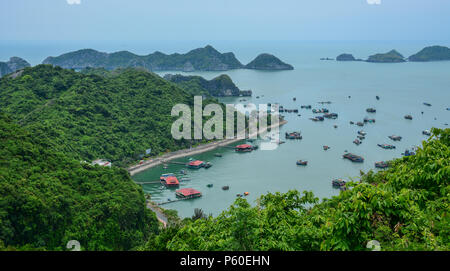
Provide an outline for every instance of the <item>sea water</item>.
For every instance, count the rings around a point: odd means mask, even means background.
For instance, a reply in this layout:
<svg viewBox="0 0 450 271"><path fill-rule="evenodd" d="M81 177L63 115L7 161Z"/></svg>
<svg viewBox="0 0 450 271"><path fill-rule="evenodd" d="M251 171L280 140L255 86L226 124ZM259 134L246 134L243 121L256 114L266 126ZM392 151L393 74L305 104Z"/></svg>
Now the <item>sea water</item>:
<svg viewBox="0 0 450 271"><path fill-rule="evenodd" d="M332 188L331 179L340 178L358 180L361 171L366 172L374 168L374 162L402 157L401 153L415 146L420 146L422 141L428 139L421 132L432 127L447 128L450 121L450 111L445 110L450 106L450 61L422 63L387 63L343 62L319 60L326 57L333 58L342 53L351 53L357 58L365 59L372 54L396 49L406 57L417 52L426 46L437 44L449 47L450 42L428 42L424 41L406 42L328 42L276 41L245 42L231 41L209 42L194 41L186 42L9 42L1 41L0 46L0 62L14 55L23 57L34 65L39 64L45 57L83 48L91 48L108 52L127 50L139 54L147 54L158 50L166 53L183 52L210 44L222 52L232 51L244 65L261 53L271 53L295 67L293 71L261 71L240 69L223 72L203 72L181 73L187 75L199 75L209 79L227 73L241 90L253 90L253 96L243 103L257 104L278 103L289 109L299 108L299 113L283 113L288 123L280 128L281 137L286 143L271 151L257 150L250 153L236 153L232 149L222 148L194 156L191 158L212 162L212 168L192 170L180 165L169 164L167 170L161 165L135 175L133 179L139 182L158 180L161 173L178 173L184 168L190 181L182 182L180 187L192 187L202 192L202 198L170 203L162 207L177 210L181 217L190 217L196 207L208 214L218 215L235 201L237 194L250 193L246 198L253 205L257 198L266 193L286 192L292 189L312 191L319 198L328 198L339 194L339 190ZM161 189L160 184L144 184L143 188L156 203L175 199L175 189ZM326 108L339 115L336 120L326 119L322 122L313 122L308 118L318 115L299 106L311 104L313 108ZM365 157L364 163L354 163L341 157L347 151ZM303 140L284 140L284 132L301 131ZM360 129L368 133L359 147L352 143ZM362 121L365 117L377 119L375 123L359 127L348 123ZM242 98L221 98L224 103L238 103ZM385 143L397 146L392 150L385 150L376 145ZM393 142L388 135L401 135L403 140ZM296 166L296 160L308 160L308 166ZM377 113L366 113L368 107L376 108ZM403 119L406 114L412 114L413 120ZM331 146L330 150L324 151L323 145ZM319 104L320 101L331 101L331 104ZM424 106L423 102L431 103L432 107ZM230 186L229 190L222 190L222 186ZM168 73L180 72L158 72L162 76ZM216 157L214 153L221 153L223 157ZM188 157L176 161L187 162Z"/></svg>

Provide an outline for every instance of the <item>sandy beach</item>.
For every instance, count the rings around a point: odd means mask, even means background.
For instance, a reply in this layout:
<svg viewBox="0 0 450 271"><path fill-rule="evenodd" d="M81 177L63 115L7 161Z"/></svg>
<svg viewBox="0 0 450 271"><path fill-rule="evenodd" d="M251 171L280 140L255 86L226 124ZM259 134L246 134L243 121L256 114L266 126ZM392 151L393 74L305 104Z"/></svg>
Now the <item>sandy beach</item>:
<svg viewBox="0 0 450 271"><path fill-rule="evenodd" d="M184 149L173 152L168 153L156 158L145 161L141 164L135 165L128 168L128 170L131 176L148 169L174 159L190 156L210 151L220 147L224 146L243 140L235 138L233 139L225 139L205 144L192 148L188 149ZM255 133L259 134L263 133L270 129L276 127L277 124L275 124ZM288 121L283 120L279 122L278 126L284 125ZM256 134L254 133L248 136L252 137Z"/></svg>

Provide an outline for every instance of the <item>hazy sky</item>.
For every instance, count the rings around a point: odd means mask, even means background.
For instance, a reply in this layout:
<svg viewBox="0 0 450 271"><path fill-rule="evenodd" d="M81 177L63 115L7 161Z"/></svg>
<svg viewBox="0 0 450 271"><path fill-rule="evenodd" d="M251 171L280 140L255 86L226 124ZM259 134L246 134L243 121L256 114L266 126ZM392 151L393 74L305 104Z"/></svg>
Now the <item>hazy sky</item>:
<svg viewBox="0 0 450 271"><path fill-rule="evenodd" d="M158 0L0 0L0 40L7 40L450 40L450 0Z"/></svg>

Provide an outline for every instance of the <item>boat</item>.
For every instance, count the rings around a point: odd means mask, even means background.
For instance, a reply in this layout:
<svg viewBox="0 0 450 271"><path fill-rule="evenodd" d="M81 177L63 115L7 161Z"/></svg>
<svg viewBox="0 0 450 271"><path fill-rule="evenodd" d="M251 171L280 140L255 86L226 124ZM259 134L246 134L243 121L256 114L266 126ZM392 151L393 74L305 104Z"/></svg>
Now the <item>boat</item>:
<svg viewBox="0 0 450 271"><path fill-rule="evenodd" d="M410 115L405 115L404 118L407 119L412 120L412 116Z"/></svg>
<svg viewBox="0 0 450 271"><path fill-rule="evenodd" d="M386 144L377 144L378 146L384 149L395 149L395 146L394 145Z"/></svg>
<svg viewBox="0 0 450 271"><path fill-rule="evenodd" d="M352 121L350 121L350 124L353 125L355 123Z"/></svg>
<svg viewBox="0 0 450 271"><path fill-rule="evenodd" d="M312 106L310 105L301 105L301 108L304 109L311 109Z"/></svg>
<svg viewBox="0 0 450 271"><path fill-rule="evenodd" d="M407 148L404 153L401 154L404 156L410 156L415 155L415 152L413 151L409 151Z"/></svg>
<svg viewBox="0 0 450 271"><path fill-rule="evenodd" d="M209 188L212 188L213 186L213 184L207 184L208 189Z"/></svg>
<svg viewBox="0 0 450 271"><path fill-rule="evenodd" d="M293 101L296 101L296 98L294 96Z"/></svg>
<svg viewBox="0 0 450 271"><path fill-rule="evenodd" d="M307 161L299 160L295 163L298 165L302 165L306 166L308 162Z"/></svg>
<svg viewBox="0 0 450 271"><path fill-rule="evenodd" d="M224 186L223 185L222 190L229 190L229 186Z"/></svg>
<svg viewBox="0 0 450 271"><path fill-rule="evenodd" d="M329 149L330 149L330 147L325 145L324 147L323 145L323 148L325 151Z"/></svg>
<svg viewBox="0 0 450 271"><path fill-rule="evenodd" d="M200 197L202 196L202 193L199 191L195 189L191 188L184 188L182 189L176 190L176 197L183 199L190 199Z"/></svg>
<svg viewBox="0 0 450 271"><path fill-rule="evenodd" d="M209 162L207 162L203 165L204 169L205 167L206 169L211 167L213 165Z"/></svg>
<svg viewBox="0 0 450 271"><path fill-rule="evenodd" d="M248 196L249 194L249 192L244 192L244 196Z"/></svg>
<svg viewBox="0 0 450 271"><path fill-rule="evenodd" d="M364 158L360 156L350 153L347 153L342 156L344 157L342 158L347 159L353 162L363 162L364 160Z"/></svg>
<svg viewBox="0 0 450 271"><path fill-rule="evenodd" d="M361 141L357 139L356 138L353 142L354 144L359 145L361 144Z"/></svg>
<svg viewBox="0 0 450 271"><path fill-rule="evenodd" d="M192 180L188 177L183 177L179 180L182 182L190 181Z"/></svg>
<svg viewBox="0 0 450 271"><path fill-rule="evenodd" d="M346 182L345 180L341 179L335 179L333 180L332 181L332 186L335 187L341 187L345 186Z"/></svg>
<svg viewBox="0 0 450 271"><path fill-rule="evenodd" d="M359 135L356 137L361 140L365 139L365 136Z"/></svg>
<svg viewBox="0 0 450 271"><path fill-rule="evenodd" d="M422 132L423 135L431 136L431 132L429 130L425 130L423 131Z"/></svg>
<svg viewBox="0 0 450 271"><path fill-rule="evenodd" d="M338 116L338 114L337 113L327 113L322 116L326 118L336 119Z"/></svg>
<svg viewBox="0 0 450 271"><path fill-rule="evenodd" d="M385 168L389 167L389 164L388 163L384 161L379 161L381 162L375 162L375 167L378 168Z"/></svg>
<svg viewBox="0 0 450 271"><path fill-rule="evenodd" d="M356 125L360 126L364 126L364 123L362 122L357 122Z"/></svg>
<svg viewBox="0 0 450 271"><path fill-rule="evenodd" d="M399 141L403 138L401 136L391 135L392 136L388 136L391 140L395 141Z"/></svg>
<svg viewBox="0 0 450 271"><path fill-rule="evenodd" d="M429 103L424 102L423 104L427 106L431 106L431 104Z"/></svg>
<svg viewBox="0 0 450 271"><path fill-rule="evenodd" d="M372 108L368 108L365 110L369 113L376 113L376 109Z"/></svg>
<svg viewBox="0 0 450 271"><path fill-rule="evenodd" d="M185 175L186 173L186 172L183 168L181 171L180 169L180 174L181 174Z"/></svg>
<svg viewBox="0 0 450 271"><path fill-rule="evenodd" d="M288 139L302 139L301 132L286 132L285 134L285 138Z"/></svg>
<svg viewBox="0 0 450 271"><path fill-rule="evenodd" d="M376 96L376 99L379 100L381 98L378 96Z"/></svg>
<svg viewBox="0 0 450 271"><path fill-rule="evenodd" d="M218 157L222 157L223 155L219 153L215 153L214 156Z"/></svg>
<svg viewBox="0 0 450 271"><path fill-rule="evenodd" d="M237 197L242 197L242 194L236 194Z"/></svg>
<svg viewBox="0 0 450 271"><path fill-rule="evenodd" d="M335 128L338 128L338 126L336 125L332 126Z"/></svg>
<svg viewBox="0 0 450 271"><path fill-rule="evenodd" d="M359 133L357 134L364 136L367 134L365 131L361 130L357 132Z"/></svg>

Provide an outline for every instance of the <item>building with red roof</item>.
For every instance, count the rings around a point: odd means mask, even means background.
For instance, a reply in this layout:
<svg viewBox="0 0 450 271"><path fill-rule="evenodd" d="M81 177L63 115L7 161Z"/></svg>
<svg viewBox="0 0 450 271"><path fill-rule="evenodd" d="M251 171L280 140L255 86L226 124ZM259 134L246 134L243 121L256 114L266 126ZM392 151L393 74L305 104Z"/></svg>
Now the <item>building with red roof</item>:
<svg viewBox="0 0 450 271"><path fill-rule="evenodd" d="M253 150L253 146L248 144L243 144L235 146L235 151L240 152L251 152Z"/></svg>
<svg viewBox="0 0 450 271"><path fill-rule="evenodd" d="M173 175L165 176L164 175L160 177L160 179L161 183L167 187L172 187L179 186L179 182L177 178Z"/></svg>
<svg viewBox="0 0 450 271"><path fill-rule="evenodd" d="M191 168L199 168L203 166L204 164L204 162L199 160L194 160L196 161L192 161L188 163L188 167Z"/></svg>
<svg viewBox="0 0 450 271"><path fill-rule="evenodd" d="M190 198L194 198L203 196L201 195L203 194L199 191L195 189L191 188L185 188L177 190L176 191L176 196L180 198L186 198L184 199Z"/></svg>

